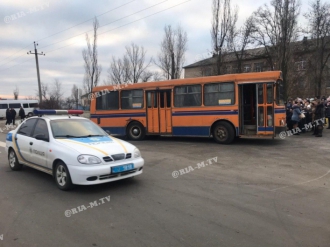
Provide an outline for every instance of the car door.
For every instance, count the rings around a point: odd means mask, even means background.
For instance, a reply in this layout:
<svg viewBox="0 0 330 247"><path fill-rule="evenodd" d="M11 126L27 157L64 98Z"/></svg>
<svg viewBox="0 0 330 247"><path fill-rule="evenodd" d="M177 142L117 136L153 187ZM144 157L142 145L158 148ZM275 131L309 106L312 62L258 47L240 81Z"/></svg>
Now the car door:
<svg viewBox="0 0 330 247"><path fill-rule="evenodd" d="M32 140L30 144L30 146L32 149L31 159L33 163L44 167L47 167L47 152L49 148L49 130L46 121L43 119L38 119L38 121L35 126L32 136ZM36 139L37 136L45 138L42 140Z"/></svg>
<svg viewBox="0 0 330 247"><path fill-rule="evenodd" d="M32 158L31 153L32 153L31 142L34 140L31 136L38 119L37 118L33 118L28 120L23 123L22 124L16 134L15 139L15 140L19 154L23 160L23 161L28 162L32 162Z"/></svg>

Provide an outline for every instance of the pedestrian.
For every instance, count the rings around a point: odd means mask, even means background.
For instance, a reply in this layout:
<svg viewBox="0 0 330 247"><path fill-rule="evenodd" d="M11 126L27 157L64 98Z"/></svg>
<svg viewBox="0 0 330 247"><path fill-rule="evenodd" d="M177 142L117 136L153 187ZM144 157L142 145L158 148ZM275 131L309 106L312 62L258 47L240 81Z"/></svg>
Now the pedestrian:
<svg viewBox="0 0 330 247"><path fill-rule="evenodd" d="M12 121L11 112L9 108L6 110L6 125L10 125Z"/></svg>
<svg viewBox="0 0 330 247"><path fill-rule="evenodd" d="M21 120L24 120L25 118L25 112L22 106L21 108L20 106L19 115L21 118Z"/></svg>
<svg viewBox="0 0 330 247"><path fill-rule="evenodd" d="M321 100L317 100L316 103L315 115L316 129L317 132L315 136L318 137L322 137L323 127L323 121L321 121L321 119L323 120L324 118L324 106L322 102L321 104Z"/></svg>
<svg viewBox="0 0 330 247"><path fill-rule="evenodd" d="M330 96L327 100L326 111L325 110L325 115L327 119L328 125L327 129L330 129Z"/></svg>
<svg viewBox="0 0 330 247"><path fill-rule="evenodd" d="M288 129L288 130L292 130L292 125L291 121L292 113L292 101L293 100L289 99L286 107L286 121Z"/></svg>
<svg viewBox="0 0 330 247"><path fill-rule="evenodd" d="M293 125L293 129L296 129L300 120L300 117L299 117L301 113L300 106L299 104L298 106L298 101L296 100L294 105L292 107L292 114L291 121ZM298 132L293 135L299 135L299 132Z"/></svg>
<svg viewBox="0 0 330 247"><path fill-rule="evenodd" d="M15 124L16 112L14 108L11 108L11 112L12 122L14 126Z"/></svg>

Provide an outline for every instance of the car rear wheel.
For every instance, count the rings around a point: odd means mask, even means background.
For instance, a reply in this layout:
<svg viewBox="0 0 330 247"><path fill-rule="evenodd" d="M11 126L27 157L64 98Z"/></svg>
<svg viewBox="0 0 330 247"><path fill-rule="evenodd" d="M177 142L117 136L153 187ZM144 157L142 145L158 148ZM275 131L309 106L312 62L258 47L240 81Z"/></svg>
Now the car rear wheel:
<svg viewBox="0 0 330 247"><path fill-rule="evenodd" d="M141 123L137 122L132 122L134 123L129 124L127 132L129 139L134 140L143 140L145 136L145 129Z"/></svg>
<svg viewBox="0 0 330 247"><path fill-rule="evenodd" d="M213 137L216 142L222 144L229 144L233 142L235 137L235 133L234 130L230 124L226 122L219 122L221 123L217 123L213 129Z"/></svg>
<svg viewBox="0 0 330 247"><path fill-rule="evenodd" d="M67 167L63 162L58 162L55 167L55 181L59 189L64 190L69 190L73 188L73 186L68 168Z"/></svg>
<svg viewBox="0 0 330 247"><path fill-rule="evenodd" d="M8 156L9 165L12 170L17 171L22 169L22 164L19 163L15 152L13 149L10 149Z"/></svg>
<svg viewBox="0 0 330 247"><path fill-rule="evenodd" d="M28 115L26 116L31 117L34 115L31 113L32 112L28 113Z"/></svg>

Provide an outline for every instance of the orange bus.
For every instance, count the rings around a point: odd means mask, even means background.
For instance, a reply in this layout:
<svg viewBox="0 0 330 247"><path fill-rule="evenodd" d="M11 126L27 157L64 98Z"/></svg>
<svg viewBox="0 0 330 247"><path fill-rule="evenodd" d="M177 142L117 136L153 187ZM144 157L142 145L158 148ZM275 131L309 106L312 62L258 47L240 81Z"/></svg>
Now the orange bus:
<svg viewBox="0 0 330 247"><path fill-rule="evenodd" d="M115 135L126 135L133 140L141 140L147 135L191 136L206 137L213 137L216 142L226 144L233 142L236 137L264 137L273 138L279 133L286 130L286 116L283 95L283 83L280 70L267 72L232 74L162 81L120 85L99 86L94 88L91 102L90 115L91 120L107 131Z"/></svg>

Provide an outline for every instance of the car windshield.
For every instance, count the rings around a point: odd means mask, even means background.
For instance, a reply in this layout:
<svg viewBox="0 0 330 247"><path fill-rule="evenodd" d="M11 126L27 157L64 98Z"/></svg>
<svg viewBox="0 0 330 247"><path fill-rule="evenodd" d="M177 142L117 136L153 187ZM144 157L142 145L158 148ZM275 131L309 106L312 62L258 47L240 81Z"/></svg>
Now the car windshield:
<svg viewBox="0 0 330 247"><path fill-rule="evenodd" d="M63 119L59 120L54 120L50 121L51 128L53 135L54 138L79 138L97 136L105 136L106 134L102 129L95 124L89 120L75 119Z"/></svg>

